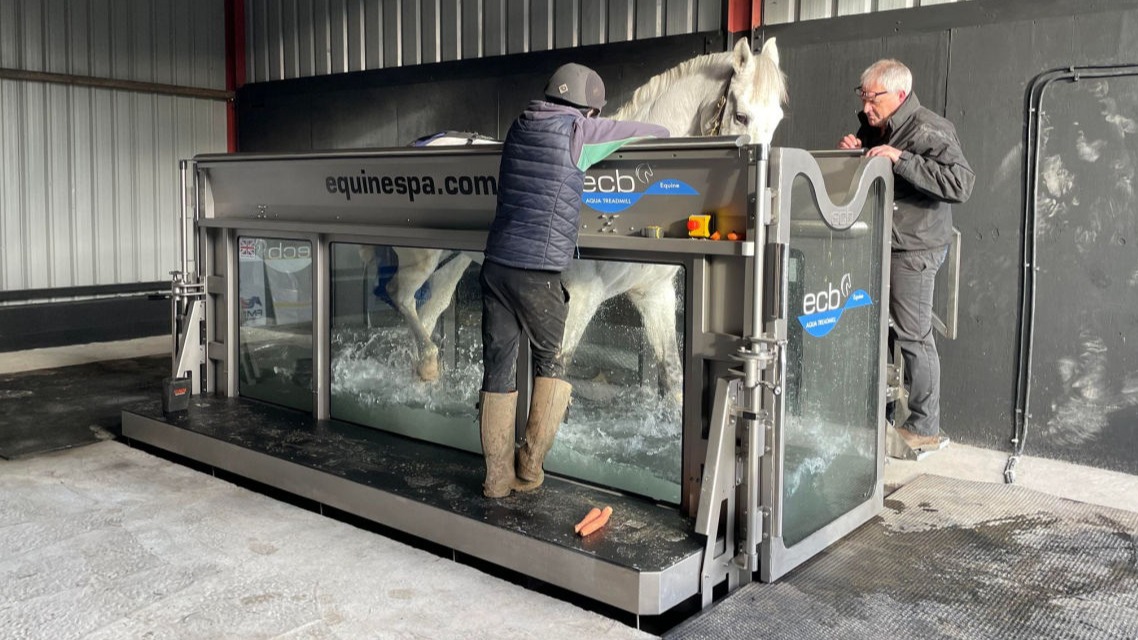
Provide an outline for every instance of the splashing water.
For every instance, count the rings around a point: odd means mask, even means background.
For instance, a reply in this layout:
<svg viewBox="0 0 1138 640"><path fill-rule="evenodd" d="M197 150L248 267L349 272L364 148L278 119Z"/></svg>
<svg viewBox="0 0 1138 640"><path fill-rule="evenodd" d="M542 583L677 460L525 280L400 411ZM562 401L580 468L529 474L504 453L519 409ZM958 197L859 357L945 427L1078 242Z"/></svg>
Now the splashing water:
<svg viewBox="0 0 1138 640"><path fill-rule="evenodd" d="M640 357L635 350L586 343L579 350L566 378L574 385L573 402L545 464L547 471L675 503L679 501L682 445L679 405L656 392L655 384L641 384ZM481 453L476 410L482 378L480 327L477 322L459 322L451 345L444 345L440 353L443 363L440 380L428 384L417 379L412 369L416 359L414 343L405 327L399 325L371 328L335 327L332 336L332 417L474 452ZM616 335L615 339L627 345L639 344L628 336ZM610 335L636 328L617 328L606 331Z"/></svg>

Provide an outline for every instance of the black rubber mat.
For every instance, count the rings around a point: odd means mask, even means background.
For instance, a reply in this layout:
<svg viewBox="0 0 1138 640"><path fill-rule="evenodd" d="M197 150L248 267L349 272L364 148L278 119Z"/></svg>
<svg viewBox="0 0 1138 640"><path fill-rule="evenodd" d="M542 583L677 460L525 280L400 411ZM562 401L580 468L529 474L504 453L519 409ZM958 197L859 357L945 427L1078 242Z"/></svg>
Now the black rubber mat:
<svg viewBox="0 0 1138 640"><path fill-rule="evenodd" d="M339 421L317 421L305 413L248 400L205 397L194 397L187 412L163 414L157 399L125 407L125 411L333 475L555 545L572 549L617 565L646 572L662 571L702 550L702 539L694 533L692 521L673 509L639 499L568 482L549 475L540 491L512 494L507 498L492 500L481 495L485 468L482 456ZM592 506L609 505L614 508L612 519L602 532L582 539L574 534L572 527Z"/></svg>
<svg viewBox="0 0 1138 640"><path fill-rule="evenodd" d="M0 404L3 408L3 416L0 420L0 458L13 459L96 442L108 433L117 435L121 422L121 410L124 405L148 398L160 397L163 378L170 375L171 361L169 354L98 362L80 365L0 375Z"/></svg>
<svg viewBox="0 0 1138 640"><path fill-rule="evenodd" d="M801 639L910 638L1025 639L1053 638L1138 639L1138 513L1070 501L1014 486L923 476L887 497L885 512L775 584L752 583L727 596L721 603L667 633L668 639Z"/></svg>

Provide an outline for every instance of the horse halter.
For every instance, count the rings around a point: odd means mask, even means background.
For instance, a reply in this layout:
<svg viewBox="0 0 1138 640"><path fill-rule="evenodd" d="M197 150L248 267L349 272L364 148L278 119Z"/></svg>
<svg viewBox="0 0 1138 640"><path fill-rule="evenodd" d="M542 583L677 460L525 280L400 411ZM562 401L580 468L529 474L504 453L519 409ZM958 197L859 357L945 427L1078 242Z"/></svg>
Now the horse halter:
<svg viewBox="0 0 1138 640"><path fill-rule="evenodd" d="M718 99L712 112L709 119L705 121L702 127L702 136L718 136L722 128L722 122L726 104L729 93L734 72L732 76L728 78L723 93Z"/></svg>

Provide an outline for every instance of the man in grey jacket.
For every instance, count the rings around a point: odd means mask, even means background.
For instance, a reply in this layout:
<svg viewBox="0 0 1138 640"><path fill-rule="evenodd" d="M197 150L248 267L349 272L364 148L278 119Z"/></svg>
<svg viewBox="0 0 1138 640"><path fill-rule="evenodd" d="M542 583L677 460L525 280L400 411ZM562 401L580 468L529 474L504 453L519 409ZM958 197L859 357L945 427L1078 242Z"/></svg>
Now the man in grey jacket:
<svg viewBox="0 0 1138 640"><path fill-rule="evenodd" d="M891 342L900 348L904 360L910 417L896 430L912 449L931 448L940 445L940 364L932 327L934 279L947 254L953 227L951 204L965 202L971 193L976 177L963 154L954 126L946 119L921 106L912 89L912 73L898 60L879 60L864 71L856 92L863 106L858 118L862 124L856 134L848 134L838 143L841 149L867 148L867 156L889 158L895 175L890 282L890 312L893 322Z"/></svg>
<svg viewBox="0 0 1138 640"><path fill-rule="evenodd" d="M605 99L605 86L596 71L572 62L559 68L548 81L543 100L533 100L513 123L504 142L499 175L496 214L488 236L480 278L483 306L482 324L484 377L480 402L480 431L487 472L483 487L486 497L497 498L538 488L544 480L543 463L567 409L572 386L562 378L560 355L569 297L561 282L561 273L569 266L577 245L585 170L622 146L639 139L668 137L668 130L657 125L599 118ZM523 446L515 454L514 435L517 396L515 367L520 341L525 336L533 353L534 386Z"/></svg>

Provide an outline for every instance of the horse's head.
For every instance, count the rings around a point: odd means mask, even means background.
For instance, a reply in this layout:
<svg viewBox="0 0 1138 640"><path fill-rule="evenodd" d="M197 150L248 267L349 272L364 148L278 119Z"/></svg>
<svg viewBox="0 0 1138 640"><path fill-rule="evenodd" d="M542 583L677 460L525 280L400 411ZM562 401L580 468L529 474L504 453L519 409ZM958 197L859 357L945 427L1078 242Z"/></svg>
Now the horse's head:
<svg viewBox="0 0 1138 640"><path fill-rule="evenodd" d="M783 116L782 104L787 101L786 78L779 66L779 57L774 38L767 40L758 56L753 54L747 39L743 38L737 44L732 53L733 74L728 88L719 131L720 135L749 135L751 142L769 144Z"/></svg>

